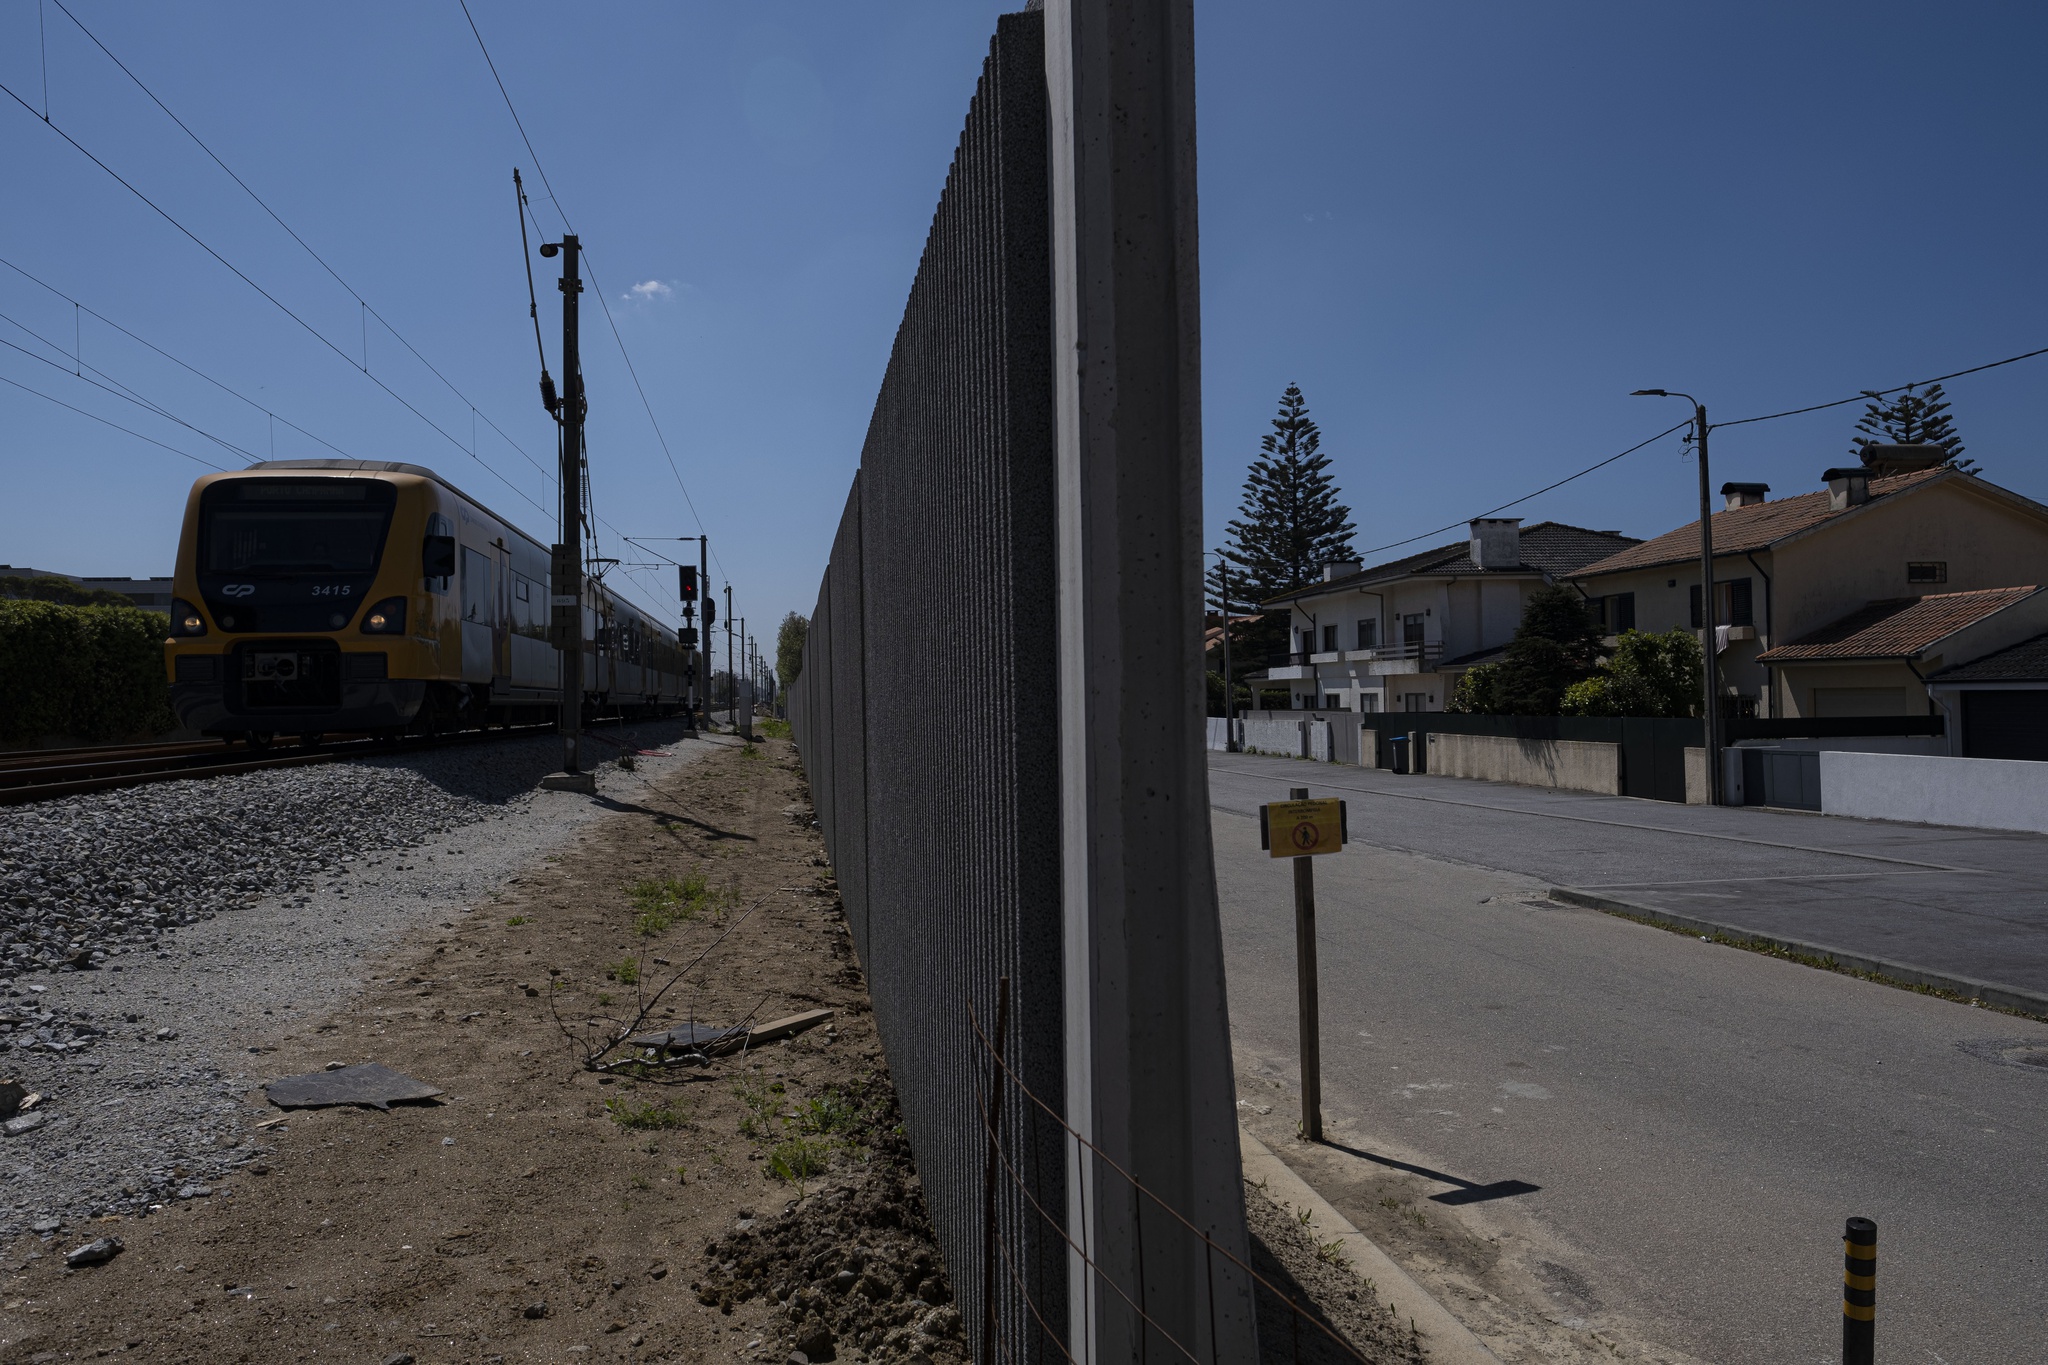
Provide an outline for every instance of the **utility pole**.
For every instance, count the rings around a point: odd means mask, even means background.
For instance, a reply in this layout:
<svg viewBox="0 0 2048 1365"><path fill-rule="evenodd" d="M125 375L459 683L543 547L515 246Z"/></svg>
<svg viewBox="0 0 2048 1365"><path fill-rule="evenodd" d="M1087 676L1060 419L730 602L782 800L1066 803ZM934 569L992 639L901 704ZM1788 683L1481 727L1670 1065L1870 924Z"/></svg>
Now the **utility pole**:
<svg viewBox="0 0 2048 1365"><path fill-rule="evenodd" d="M732 585L728 582L724 587L726 602L726 617L725 630L727 641L728 700L735 730L738 726L737 703L737 678L734 670L733 645Z"/></svg>
<svg viewBox="0 0 2048 1365"><path fill-rule="evenodd" d="M743 739L750 741L754 738L751 726L751 718L753 684L750 676L748 682L744 707L737 694L738 680L735 674L735 720ZM741 664L747 665L747 640L744 617L738 623Z"/></svg>
<svg viewBox="0 0 2048 1365"><path fill-rule="evenodd" d="M708 561L708 535L699 535L700 546L699 577L701 595L704 603L703 622L703 635L698 649L693 657L693 663L699 665L703 680L698 696L703 699L706 730L710 729L711 695L711 633L716 611L715 596L709 592Z"/></svg>
<svg viewBox="0 0 2048 1365"><path fill-rule="evenodd" d="M543 780L544 787L594 792L594 777L582 771L580 761L581 711L583 688L583 578L581 477L586 408L579 347L580 241L575 234L566 234L560 243L545 243L539 248L543 256L561 255L563 393L555 407L560 438L561 542L553 547L551 608L554 642L559 652L561 679L559 726L563 747L563 771ZM544 380L543 403L552 396Z"/></svg>
<svg viewBox="0 0 2048 1365"><path fill-rule="evenodd" d="M1708 443L1710 427L1704 405L1690 395L1661 389L1634 390L1630 396L1678 397L1692 403L1699 478L1700 582L1704 701L1703 728L1708 804L1721 805L1724 799L1722 736L1723 725L1720 711L1711 518L1712 512Z"/></svg>

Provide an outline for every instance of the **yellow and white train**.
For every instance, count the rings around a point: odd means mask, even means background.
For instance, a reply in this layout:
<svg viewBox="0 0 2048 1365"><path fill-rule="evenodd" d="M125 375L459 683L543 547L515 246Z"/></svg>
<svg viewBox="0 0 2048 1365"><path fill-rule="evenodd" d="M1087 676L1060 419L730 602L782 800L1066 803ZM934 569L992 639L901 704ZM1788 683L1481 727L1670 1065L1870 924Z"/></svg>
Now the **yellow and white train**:
<svg viewBox="0 0 2048 1365"><path fill-rule="evenodd" d="M314 459L271 461L197 480L189 495L178 554L166 663L173 706L185 727L260 744L279 734L422 733L556 717L561 700L561 654L550 642L550 550L425 467L402 463ZM676 636L591 578L583 587L583 705L587 710L635 716L666 714L685 706L695 659Z"/></svg>

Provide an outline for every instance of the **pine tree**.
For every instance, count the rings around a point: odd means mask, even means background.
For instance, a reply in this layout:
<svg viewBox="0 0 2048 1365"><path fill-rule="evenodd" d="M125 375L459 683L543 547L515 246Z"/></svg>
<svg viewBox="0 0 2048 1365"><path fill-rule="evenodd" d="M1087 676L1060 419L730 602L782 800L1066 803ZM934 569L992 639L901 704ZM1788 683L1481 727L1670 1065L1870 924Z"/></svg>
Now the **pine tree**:
<svg viewBox="0 0 2048 1365"><path fill-rule="evenodd" d="M1262 439L1262 455L1250 466L1241 498L1239 519L1228 522L1232 596L1239 602L1256 602L1305 586L1317 579L1324 564L1353 558L1351 511L1339 501L1334 482L1326 472L1331 461L1320 453L1320 428L1310 419L1302 391L1291 383L1282 395L1272 431ZM1217 606L1212 577L1212 606Z"/></svg>
<svg viewBox="0 0 2048 1365"><path fill-rule="evenodd" d="M809 624L806 618L792 611L787 614L781 623L778 631L776 661L776 672L785 690L794 685L801 672Z"/></svg>
<svg viewBox="0 0 2048 1365"><path fill-rule="evenodd" d="M1861 457L1864 447L1875 444L1927 444L1940 446L1946 454L1946 462L1966 473L1979 472L1975 462L1961 458L1964 448L1948 412L1949 404L1939 383L1931 384L1924 393L1917 393L1912 385L1887 402L1877 391L1864 391L1870 400L1856 430L1866 434L1853 438L1854 453Z"/></svg>

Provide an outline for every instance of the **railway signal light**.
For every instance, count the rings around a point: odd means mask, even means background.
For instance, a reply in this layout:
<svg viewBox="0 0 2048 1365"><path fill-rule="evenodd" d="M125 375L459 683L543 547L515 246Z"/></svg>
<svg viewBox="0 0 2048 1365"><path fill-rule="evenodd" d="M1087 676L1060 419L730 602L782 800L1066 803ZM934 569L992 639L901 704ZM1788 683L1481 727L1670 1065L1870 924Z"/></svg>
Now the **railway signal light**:
<svg viewBox="0 0 2048 1365"><path fill-rule="evenodd" d="M681 601L686 605L693 603L698 599L698 568L693 565L683 564L679 566L679 590Z"/></svg>

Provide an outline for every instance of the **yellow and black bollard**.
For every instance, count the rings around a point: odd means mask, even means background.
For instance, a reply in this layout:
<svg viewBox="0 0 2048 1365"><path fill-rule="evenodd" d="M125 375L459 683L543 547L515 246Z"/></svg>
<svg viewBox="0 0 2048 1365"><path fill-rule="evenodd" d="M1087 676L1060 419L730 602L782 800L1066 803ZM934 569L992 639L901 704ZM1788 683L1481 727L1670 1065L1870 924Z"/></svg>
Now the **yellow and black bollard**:
<svg viewBox="0 0 2048 1365"><path fill-rule="evenodd" d="M1874 1222L1868 1218L1852 1217L1847 1220L1844 1236L1845 1262L1843 1300L1842 1365L1873 1365L1876 1253L1877 1230Z"/></svg>

